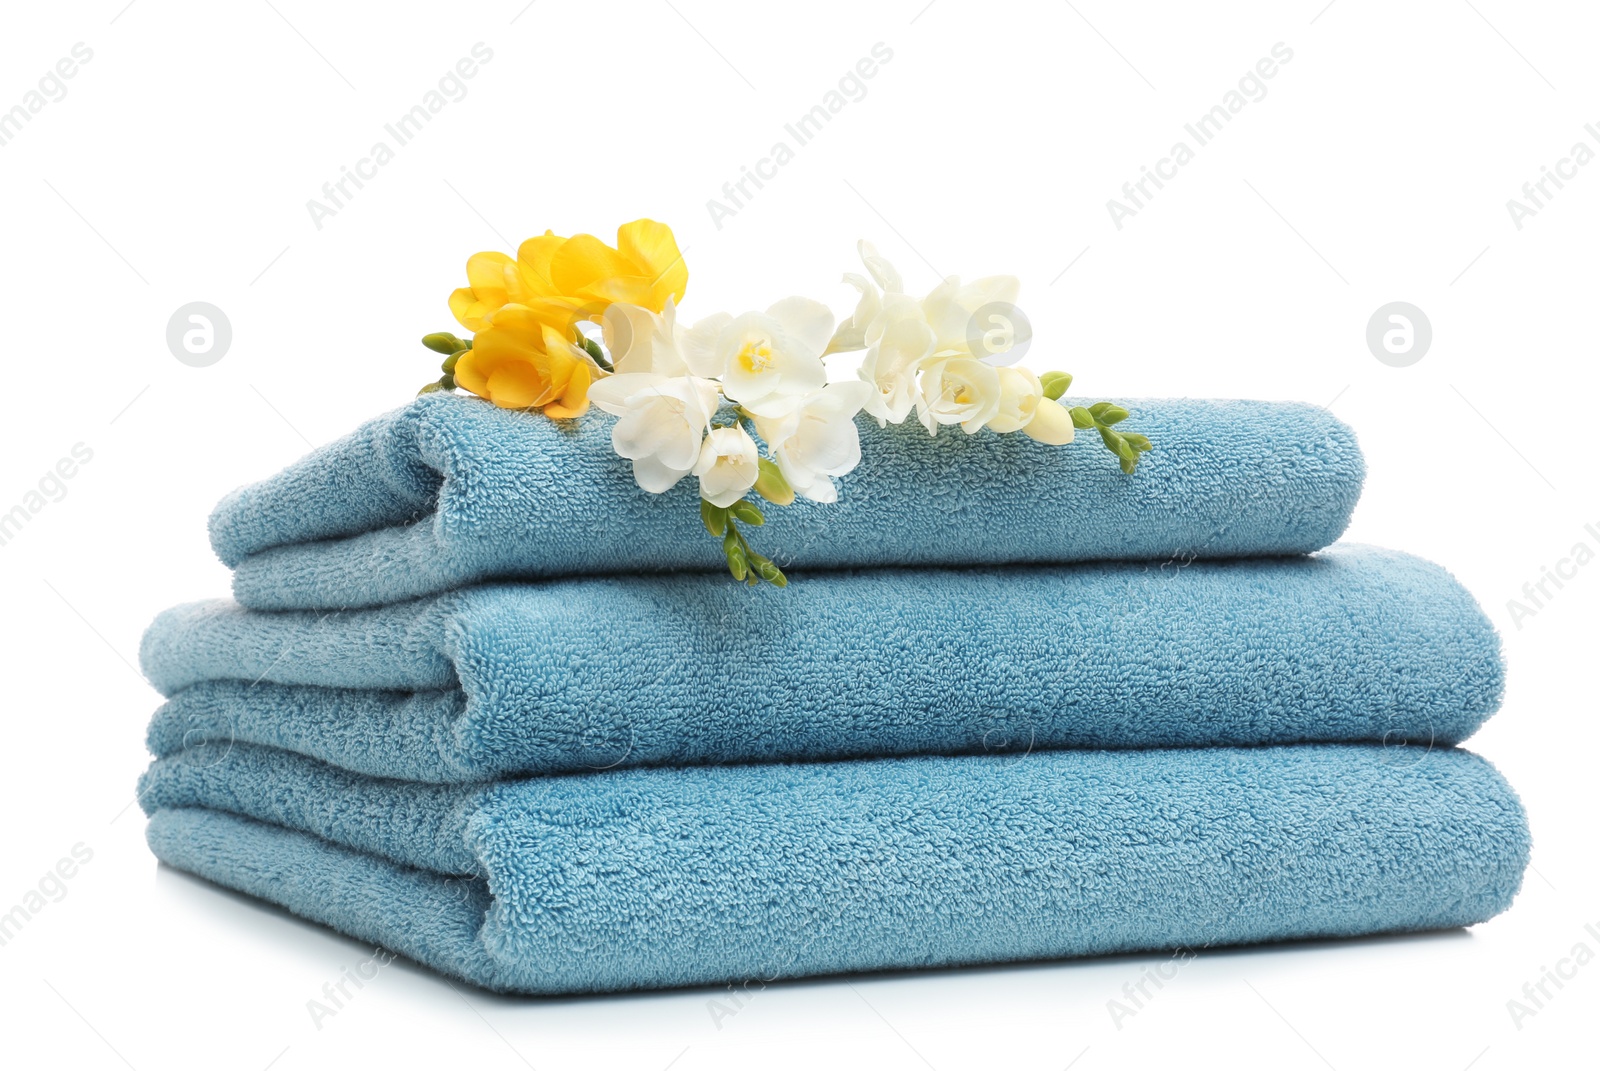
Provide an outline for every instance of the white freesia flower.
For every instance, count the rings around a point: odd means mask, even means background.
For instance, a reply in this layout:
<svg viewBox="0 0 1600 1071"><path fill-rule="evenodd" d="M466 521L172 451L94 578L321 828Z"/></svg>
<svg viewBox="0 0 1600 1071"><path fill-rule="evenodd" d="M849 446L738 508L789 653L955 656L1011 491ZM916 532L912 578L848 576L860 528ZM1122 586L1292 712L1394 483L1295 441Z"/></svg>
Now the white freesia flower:
<svg viewBox="0 0 1600 1071"><path fill-rule="evenodd" d="M1057 446L1069 444L1074 440L1075 430L1070 410L1055 400L1042 397L1038 402L1033 418L1021 429L1026 435L1045 444Z"/></svg>
<svg viewBox="0 0 1600 1071"><path fill-rule="evenodd" d="M830 310L820 303L803 297L789 297L778 302L763 313L751 312L734 317L721 313L696 323L684 336L683 352L691 367L716 369L728 397L744 404L757 403L772 396L805 394L823 387L827 379L821 356L833 329L834 319Z"/></svg>
<svg viewBox="0 0 1600 1071"><path fill-rule="evenodd" d="M756 444L742 426L715 428L706 436L697 462L691 471L699 477L701 497L719 507L728 507L739 501L754 484L759 474L759 457Z"/></svg>
<svg viewBox="0 0 1600 1071"><path fill-rule="evenodd" d="M1074 429L1069 412L1057 402L1044 396L1043 387L1038 377L1029 370L1009 367L996 369L1000 387L998 411L986 424L990 429L1002 433L1020 430L1031 437L1051 445L1064 445L1073 441Z"/></svg>
<svg viewBox="0 0 1600 1071"><path fill-rule="evenodd" d="M998 340L988 329L990 325L981 325L988 340L982 352L973 353L969 332L974 314L985 305L996 303L1014 305L1020 292L1020 280L1013 276L990 276L962 285L958 276L950 276L931 291L922 303L923 315L936 336L936 353L960 353L981 358L994 358L1031 339L1025 321L1012 325L1013 330Z"/></svg>
<svg viewBox="0 0 1600 1071"><path fill-rule="evenodd" d="M1017 325L1023 333L1008 336L1004 347L973 354L968 334L973 315L985 305L993 303L1015 304L1020 291L1020 281L1014 275L987 276L964 285L957 276L948 277L924 298L916 310L934 335L934 355L956 354L991 358L1031 339L1025 324ZM867 348L882 335L889 323L903 319L908 313L895 298L903 293L900 274L864 239L857 246L871 279L849 272L843 278L862 293L855 312L840 325L828 347L828 353Z"/></svg>
<svg viewBox="0 0 1600 1071"><path fill-rule="evenodd" d="M960 424L968 434L974 434L999 413L1001 388L998 369L983 361L967 356L936 356L923 361L918 389L919 419L932 435L941 424Z"/></svg>
<svg viewBox="0 0 1600 1071"><path fill-rule="evenodd" d="M853 418L868 403L874 393L870 384L858 380L831 384L811 394L781 398L753 408L756 429L771 448L782 475L797 494L824 503L837 501L837 491L830 477L841 476L853 470L861 459L859 434Z"/></svg>
<svg viewBox="0 0 1600 1071"><path fill-rule="evenodd" d="M855 273L845 273L844 281L855 287L861 295L854 313L839 325L825 352L830 353L864 349L870 341L865 334L883 308L886 296L904 293L900 274L887 260L880 256L872 244L863 239L858 242L858 253L872 278L867 278Z"/></svg>
<svg viewBox="0 0 1600 1071"><path fill-rule="evenodd" d="M695 469L702 455L702 442L721 398L715 381L693 376L668 376L650 372L627 372L604 377L589 388L589 399L598 407L619 417L612 429L613 448L620 456L632 460L636 481L641 488L652 493L663 493Z"/></svg>
<svg viewBox="0 0 1600 1071"><path fill-rule="evenodd" d="M873 388L865 407L881 424L903 422L917 401L917 375L924 361L935 353L935 336L923 318L919 304L905 294L886 294L884 306L872 326L873 337L858 369L858 376Z"/></svg>
<svg viewBox="0 0 1600 1071"><path fill-rule="evenodd" d="M614 303L607 307L602 317L603 340L618 374L651 373L671 377L690 375L712 380L724 370L706 354L686 343L689 332L676 323L674 301L669 297L662 312L658 314L641 307L624 303Z"/></svg>

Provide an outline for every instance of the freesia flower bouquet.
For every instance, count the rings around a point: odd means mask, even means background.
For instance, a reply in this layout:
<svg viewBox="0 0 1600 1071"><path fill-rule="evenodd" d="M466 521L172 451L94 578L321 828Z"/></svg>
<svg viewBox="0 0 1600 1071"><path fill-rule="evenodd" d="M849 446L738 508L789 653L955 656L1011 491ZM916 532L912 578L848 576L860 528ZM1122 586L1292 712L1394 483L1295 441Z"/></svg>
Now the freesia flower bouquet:
<svg viewBox="0 0 1600 1071"><path fill-rule="evenodd" d="M676 319L689 276L670 227L645 218L619 227L615 247L584 233L566 239L550 233L524 241L515 258L496 252L477 253L467 261L468 286L452 292L448 305L470 339L443 332L424 336L424 345L445 355L442 377L421 392L463 389L502 407L540 412L557 420L578 419L592 404L616 417L611 440L644 492L662 493L690 475L698 478L704 526L721 541L732 577L749 584L787 585L780 567L753 549L739 525L760 526L765 517L751 495L782 507L799 496L827 504L839 496L834 480L851 472L862 458L855 416L864 410L881 424L904 422L914 412L931 435L952 424L969 434L1019 432L1058 447L1073 442L1075 429L1093 429L1130 475L1152 443L1144 436L1116 429L1129 412L1108 402L1068 408L1060 402L1073 377L1063 372L1034 373L1012 365L1029 339L1026 321L1014 312L1020 281L1010 276L986 277L964 285L950 276L920 301L905 292L898 272L865 240L858 245L867 276L848 272L843 279L861 292L855 311L838 326L829 307L805 297L788 296L762 311L712 314L685 328ZM830 353L863 351L855 377L830 382L822 359Z"/></svg>

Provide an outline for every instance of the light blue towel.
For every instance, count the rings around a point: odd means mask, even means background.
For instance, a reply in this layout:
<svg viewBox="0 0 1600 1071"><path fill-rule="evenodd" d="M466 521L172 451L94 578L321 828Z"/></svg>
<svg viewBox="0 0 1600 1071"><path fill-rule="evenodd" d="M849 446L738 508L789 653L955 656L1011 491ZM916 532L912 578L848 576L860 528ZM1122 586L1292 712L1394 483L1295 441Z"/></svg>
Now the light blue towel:
<svg viewBox="0 0 1600 1071"><path fill-rule="evenodd" d="M149 628L141 651L146 674L171 700L155 715L148 741L158 756L206 741L234 740L286 748L370 775L439 782L638 765L1093 747L1189 746L1314 741L1460 742L1497 708L1503 687L1498 637L1472 598L1441 568L1401 553L1341 546L1316 556L1167 565L1120 564L802 575L788 590L749 590L695 576L590 579L490 586L376 610L332 614L246 611L231 603L205 603L168 610Z"/></svg>
<svg viewBox="0 0 1600 1071"><path fill-rule="evenodd" d="M301 757L238 745L207 747L155 763L141 784L151 848L161 860L491 989L547 994L731 982L738 986L822 973L968 964L1474 925L1507 908L1518 888L1530 848L1524 815L1514 794L1490 765L1464 751L1364 746L1038 753L1025 757L912 758L851 763L634 770L476 786L423 786L351 776Z"/></svg>
<svg viewBox="0 0 1600 1071"><path fill-rule="evenodd" d="M1158 400L1132 403L1128 425L1156 443L1133 476L1124 475L1097 441L1052 448L1020 435L966 434L949 427L933 438L914 422L882 429L861 417L862 463L840 482L840 502L773 507L753 542L786 569L897 565L960 565L1124 559L1175 560L1311 552L1334 542L1345 528L1364 479L1364 463L1352 431L1322 408L1287 403ZM234 492L216 508L210 523L213 546L226 565L235 566L234 594L241 603L259 609L344 608L380 605L494 578L726 569L719 544L701 526L693 478L660 496L641 491L610 443L611 418L595 412L566 425L465 397L434 393L370 423L261 483Z"/></svg>

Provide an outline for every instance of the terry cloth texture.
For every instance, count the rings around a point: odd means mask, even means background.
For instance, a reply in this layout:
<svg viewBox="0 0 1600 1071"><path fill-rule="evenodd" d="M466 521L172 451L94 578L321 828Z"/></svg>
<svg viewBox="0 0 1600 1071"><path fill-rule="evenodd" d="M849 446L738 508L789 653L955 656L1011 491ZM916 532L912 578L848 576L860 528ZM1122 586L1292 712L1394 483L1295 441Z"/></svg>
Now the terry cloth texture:
<svg viewBox="0 0 1600 1071"><path fill-rule="evenodd" d="M146 633L141 654L146 674L171 699L154 717L148 743L158 757L207 741L269 744L372 775L441 783L639 765L839 758L1048 748L1243 745L1315 741L1455 744L1470 735L1498 706L1504 680L1496 632L1471 597L1443 569L1405 554L1343 545L1313 557L1190 563L1186 567L1126 564L799 575L787 590L756 590L697 575L549 581L484 587L387 608L334 614L247 611L225 601L180 607L162 614Z"/></svg>
<svg viewBox="0 0 1600 1071"><path fill-rule="evenodd" d="M1364 479L1364 462L1351 430L1323 409L1302 404L1242 401L1155 400L1129 403L1132 427L1157 443L1131 478L1095 441L1061 449L1017 435L943 433L933 438L913 422L885 428L860 417L862 460L831 505L806 502L770 510L759 540L785 569L899 565L971 565L1111 559L1163 561L1311 552L1334 542L1345 528ZM419 399L314 452L275 477L230 494L209 522L213 547L234 572L234 594L241 603L259 609L328 609L383 605L490 579L725 569L720 544L702 528L693 478L658 496L641 491L610 443L611 418L596 414L573 426L440 392Z"/></svg>
<svg viewBox="0 0 1600 1071"><path fill-rule="evenodd" d="M826 973L950 965L1453 927L1482 922L1510 905L1529 857L1526 821L1516 796L1489 764L1461 750L1337 745L1282 748L1048 752L1019 757L930 757L842 763L631 770L474 786L423 786L351 775L299 756L237 744L209 746L156 762L140 785L151 848L161 860L491 989L550 994L778 979Z"/></svg>

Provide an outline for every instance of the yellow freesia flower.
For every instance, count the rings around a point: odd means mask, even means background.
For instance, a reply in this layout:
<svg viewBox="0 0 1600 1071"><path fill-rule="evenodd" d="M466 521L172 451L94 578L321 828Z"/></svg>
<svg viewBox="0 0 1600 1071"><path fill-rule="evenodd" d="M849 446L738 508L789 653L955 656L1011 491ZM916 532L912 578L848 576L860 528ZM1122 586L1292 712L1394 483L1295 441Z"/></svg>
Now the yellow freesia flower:
<svg viewBox="0 0 1600 1071"><path fill-rule="evenodd" d="M495 313L494 322L474 336L472 348L461 353L453 372L455 384L504 408L521 409L540 408L549 418L566 419L578 417L589 407L588 391L597 371L588 355L571 342L563 330L541 321L531 308L519 305L504 305Z"/></svg>
<svg viewBox="0 0 1600 1071"><path fill-rule="evenodd" d="M502 309L515 306L529 310L538 321L570 334L576 320L598 321L606 307L617 301L660 312L669 298L682 302L687 283L687 269L669 226L642 218L618 227L616 248L587 233L564 238L550 232L523 242L515 259L501 252L476 253L467 263L468 287L455 290L450 297L450 309L463 326L477 333L491 326Z"/></svg>

